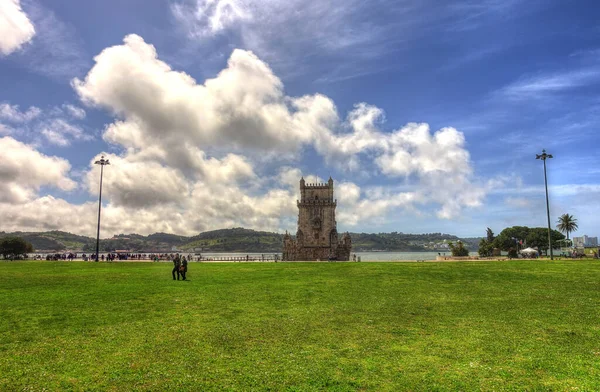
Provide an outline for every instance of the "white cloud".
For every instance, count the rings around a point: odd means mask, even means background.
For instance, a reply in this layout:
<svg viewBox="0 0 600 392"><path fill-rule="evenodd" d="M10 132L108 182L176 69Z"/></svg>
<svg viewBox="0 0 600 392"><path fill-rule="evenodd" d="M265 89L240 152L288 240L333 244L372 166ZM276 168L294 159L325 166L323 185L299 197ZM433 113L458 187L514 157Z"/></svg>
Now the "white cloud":
<svg viewBox="0 0 600 392"><path fill-rule="evenodd" d="M172 5L172 12L178 20L184 23L189 32L193 36L204 36L217 34L225 29L233 26L241 21L246 21L252 19L252 15L248 6L245 2L237 0L197 0L190 6L189 4L177 3Z"/></svg>
<svg viewBox="0 0 600 392"><path fill-rule="evenodd" d="M472 167L463 134L453 128L444 128L432 134L427 124L411 124L392 132L381 131L385 119L382 109L361 103L342 122L332 100L319 94L295 98L284 95L282 83L267 65L249 51L234 50L225 69L214 78L199 84L187 74L176 71L158 58L155 48L135 34L124 38L124 44L105 49L95 59L96 63L84 80L74 79L73 86L85 103L105 107L121 119L108 126L104 134L105 140L124 147L128 152L124 159L156 163L182 171L187 178L207 184L217 182L235 184L256 177L247 155L257 151L268 154L298 154L304 146L312 146L329 164L357 172L374 164L373 170L390 177L406 177L418 190L418 194L384 195L361 208L372 216L378 212L416 202L439 204L438 217L453 218L465 207L479 207L486 193L485 187L474 180ZM206 150L237 152L218 159L207 154Z"/></svg>
<svg viewBox="0 0 600 392"><path fill-rule="evenodd" d="M401 186L362 187L348 180L336 183L340 227L385 223L393 210L419 214L418 208L435 206L439 218L455 218L464 208L479 207L489 188L475 180L463 134L452 128L445 128L432 133L427 124L410 124L393 131L384 131L385 119L383 110L361 102L342 120L332 99L320 94L293 97L285 96L283 84L266 64L249 51L234 50L225 68L216 77L199 84L187 74L176 71L159 59L154 47L135 34L125 37L124 44L105 49L95 59L96 63L83 80L73 79L73 86L85 104L107 108L117 119L104 130L104 139L122 148L119 153L106 155L112 163L104 171L103 231L108 233L129 232L149 233L159 231L192 234L209 229L240 226L269 230L294 229L297 212L298 184L301 171L290 165L308 146L314 148L328 164L352 172L368 172L394 179ZM38 194L40 186L57 183L44 175L45 181L10 191L11 197L0 203L0 218L11 217L11 224L32 229L41 226L52 229L60 220L56 215L80 214L73 222L81 222L81 231L93 235L95 216L91 203L73 205L63 200ZM66 105L40 113L32 120L48 140L60 145L88 137L83 130L65 119L68 113L76 120L83 117ZM82 177L90 195L97 195L100 169L92 163ZM7 104L5 112L14 120L28 118L18 108ZM22 218L15 217L5 205L20 202L23 210ZM36 207L42 220L53 210L54 217L41 224L30 221ZM274 174L265 175L265 168L272 168L276 162L287 164ZM62 182L63 190L73 186L72 182ZM61 173L66 178L67 162ZM40 153L30 148L30 155Z"/></svg>
<svg viewBox="0 0 600 392"><path fill-rule="evenodd" d="M290 190L292 192L296 192L299 186L299 182L301 177L302 177L302 173L300 169L287 166L283 166L285 167L281 167L277 175L277 183L281 185L286 189Z"/></svg>
<svg viewBox="0 0 600 392"><path fill-rule="evenodd" d="M163 150L164 159L170 164L189 169L196 167L187 145L205 148L219 148L229 151L238 151L251 149L272 154L290 154L312 139L312 129L308 129L301 117L312 115L305 112L315 107L299 107L297 111L291 113L287 105L295 105L296 101L290 101L284 96L282 84L267 65L250 52L235 49L228 62L228 66L214 78L200 85L187 74L172 70L169 65L159 59L153 46L145 43L141 37L131 34L125 38L124 45L107 48L95 58L96 63L84 80L75 79L72 84L85 103L106 107L122 119L109 126L104 135L105 140L129 148L139 149L153 146Z"/></svg>
<svg viewBox="0 0 600 392"><path fill-rule="evenodd" d="M409 124L402 128L388 133L382 132L378 127L383 121L383 111L375 107L360 103L349 115L346 122L353 132L342 134L337 134L321 130L315 133L316 137L315 148L333 164L340 163L355 171L364 165L363 154L373 159L380 172L390 177L403 177L412 182L417 193L406 198L393 196L385 200L396 207L407 201L424 203L431 202L439 204L438 217L446 219L456 218L464 207L477 207L481 205L486 194L486 188L475 180L469 153L466 149L464 135L453 128L444 128L432 134L427 124ZM379 202L368 205L367 210L373 210L376 205L382 208L387 204Z"/></svg>
<svg viewBox="0 0 600 392"><path fill-rule="evenodd" d="M33 38L36 33L34 26L20 6L20 0L0 0L0 55L8 55L19 49Z"/></svg>
<svg viewBox="0 0 600 392"><path fill-rule="evenodd" d="M63 147L69 146L70 144L69 140L62 134L56 131L51 129L45 128L46 129L42 129L41 134L45 137L47 141L54 145L58 146Z"/></svg>
<svg viewBox="0 0 600 392"><path fill-rule="evenodd" d="M63 200L50 196L45 196L26 201L18 206L0 200L0 218L2 221L2 230L7 231L35 231L58 230L66 230L67 225L71 228L69 231L90 236L94 235L93 227L96 221L94 219L94 209L97 215L97 204L91 203L85 203L81 205L74 205Z"/></svg>
<svg viewBox="0 0 600 392"><path fill-rule="evenodd" d="M174 169L149 161L141 162L126 156L122 157L112 154L104 154L111 164L104 169L103 187L110 196L111 202L119 206L128 207L150 207L162 204L181 202L189 195L189 185L181 174ZM87 178L89 193L98 195L99 183L100 172L99 167L93 164L101 156L96 156L91 162Z"/></svg>
<svg viewBox="0 0 600 392"><path fill-rule="evenodd" d="M80 127L71 124L63 119L55 118L44 123L39 126L41 134L52 144L63 147L71 145L71 140L92 140L91 136L86 134Z"/></svg>
<svg viewBox="0 0 600 392"><path fill-rule="evenodd" d="M228 154L221 160L214 158L206 159L203 152L198 152L198 165L199 171L198 175L204 182L220 182L226 184L236 183L240 181L250 180L254 179L256 175L252 166L245 157L234 154Z"/></svg>
<svg viewBox="0 0 600 392"><path fill-rule="evenodd" d="M494 23L498 24L500 20L512 18L522 14L527 7L535 7L537 4L530 4L521 0L461 0L457 1L449 2L448 7L452 14L455 15L454 22L450 24L450 30L459 31L464 31L477 29L488 24Z"/></svg>
<svg viewBox="0 0 600 392"><path fill-rule="evenodd" d="M356 184L349 182L341 182L335 190L338 201L338 206L337 220L344 223L344 226L359 227L369 224L374 225L389 223L389 212L398 208L411 210L415 202L416 192L395 192L388 188L374 187L370 187L364 190Z"/></svg>
<svg viewBox="0 0 600 392"><path fill-rule="evenodd" d="M26 202L32 199L41 186L51 186L63 190L72 190L76 184L67 176L71 166L67 161L61 158L42 154L30 146L7 136L0 139L0 151L4 152L0 163L0 181L2 185L2 191L0 195L0 202L17 204Z"/></svg>
<svg viewBox="0 0 600 392"><path fill-rule="evenodd" d="M79 107L69 104L64 104L63 103L62 108L67 111L68 114L72 116L72 117L80 120L85 118L86 114L85 110Z"/></svg>
<svg viewBox="0 0 600 392"><path fill-rule="evenodd" d="M30 107L27 111L21 111L18 105L11 105L7 103L2 103L0 106L0 119L8 121L12 123L22 123L31 121L36 118L42 113L41 109L34 106Z"/></svg>
<svg viewBox="0 0 600 392"><path fill-rule="evenodd" d="M426 2L400 1L391 6L385 3L375 4L358 0L337 0L310 2L295 0L172 0L171 8L176 27L183 31L188 38L188 45L197 48L208 44L214 35L225 35L232 46L246 48L256 53L285 75L317 74L320 82L338 81L379 72L384 69L374 62L389 52L390 47L397 48L424 31L421 27L437 19L436 13L430 12L431 6ZM374 13L386 14L386 18L372 19ZM228 11L215 12L220 7ZM188 48L188 52L198 53Z"/></svg>
<svg viewBox="0 0 600 392"><path fill-rule="evenodd" d="M282 229L289 226L289 218L294 206L295 191L275 188L252 195L247 187L239 185L255 176L252 166L245 158L230 153L222 159L211 158L207 160L201 151L196 160L200 168L193 178L185 177L181 171L157 162L155 155L142 153L126 153L121 156L113 154L104 154L112 163L104 168L103 189L103 197L110 202L103 211L120 216L120 221L114 220L112 226L109 220L102 225L112 232L120 232L124 230L118 226L130 227L137 233L151 233L159 230L192 235L204 230L237 226L241 225L258 229ZM100 168L91 163L85 179L90 194L98 195ZM91 162L101 158L97 156ZM137 225L129 221L136 221Z"/></svg>
<svg viewBox="0 0 600 392"><path fill-rule="evenodd" d="M27 0L27 16L35 26L35 38L23 50L13 53L10 59L22 67L36 73L53 78L62 80L69 79L84 72L89 62L89 57L85 53L82 42L73 26L63 21L48 7L43 3L51 3L37 0ZM0 0L0 4L7 1L11 3L11 0ZM0 29L3 24L0 19ZM0 38L6 35L1 33Z"/></svg>
<svg viewBox="0 0 600 392"><path fill-rule="evenodd" d="M543 73L539 75L525 77L508 85L500 90L499 93L508 98L516 100L525 99L529 99L543 94L556 93L563 91L582 87L600 82L600 71L595 67L593 68L585 68L552 73Z"/></svg>
<svg viewBox="0 0 600 392"><path fill-rule="evenodd" d="M60 107L53 107L47 110L42 110L34 106L25 111L21 111L18 105L12 105L8 103L2 103L0 106L0 119L12 124L12 127L2 126L0 133L20 135L18 136L32 141L36 144L40 144L43 138L51 144L62 147L69 146L74 141L85 141L92 140L93 136L85 132L81 126L73 123L73 121L78 121L85 117L85 111L75 106L69 104L65 104Z"/></svg>
<svg viewBox="0 0 600 392"><path fill-rule="evenodd" d="M518 208L530 208L531 206L531 200L527 198L519 197L506 197L504 201L508 206Z"/></svg>

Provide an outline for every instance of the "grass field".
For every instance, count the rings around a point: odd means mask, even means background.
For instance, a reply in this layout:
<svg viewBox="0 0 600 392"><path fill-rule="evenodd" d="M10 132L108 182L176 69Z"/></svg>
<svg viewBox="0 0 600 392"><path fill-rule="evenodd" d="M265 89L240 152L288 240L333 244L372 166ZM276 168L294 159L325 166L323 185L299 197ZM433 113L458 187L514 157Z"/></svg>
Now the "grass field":
<svg viewBox="0 0 600 392"><path fill-rule="evenodd" d="M600 263L596 261L538 261L435 263L287 263L190 264L189 281L171 281L169 263L38 262L0 262L0 390L30 391L37 390L157 390L336 390L412 391L459 390L600 390Z"/></svg>

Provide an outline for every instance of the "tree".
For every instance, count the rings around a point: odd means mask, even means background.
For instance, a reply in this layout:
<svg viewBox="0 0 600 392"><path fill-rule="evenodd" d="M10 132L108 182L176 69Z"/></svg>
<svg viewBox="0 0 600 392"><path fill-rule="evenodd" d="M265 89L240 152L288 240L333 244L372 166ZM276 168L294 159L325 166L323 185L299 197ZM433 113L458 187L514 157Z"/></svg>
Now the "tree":
<svg viewBox="0 0 600 392"><path fill-rule="evenodd" d="M483 257L488 257L493 255L493 251L494 247L492 242L490 242L487 240L482 238L480 241L478 251L479 255Z"/></svg>
<svg viewBox="0 0 600 392"><path fill-rule="evenodd" d="M530 247L536 247L541 251L547 251L548 247L548 228L531 228L523 226L514 226L502 230L498 236L494 239L493 244L494 248L499 248L503 251L509 251L516 248L516 242L522 240ZM564 235L555 230L551 230L551 240L553 247L557 247L557 241L564 239Z"/></svg>
<svg viewBox="0 0 600 392"><path fill-rule="evenodd" d="M493 255L494 243L495 236L492 230L488 227L486 230L486 238L482 238L479 243L478 254L483 257L488 257Z"/></svg>
<svg viewBox="0 0 600 392"><path fill-rule="evenodd" d="M566 233L567 239L569 239L569 234L577 230L578 228L577 220L571 215L565 213L559 217L556 227L560 232Z"/></svg>
<svg viewBox="0 0 600 392"><path fill-rule="evenodd" d="M532 228L529 233L526 239L528 246L533 247L537 247L541 251L548 252L548 228ZM553 248L556 248L558 245L558 241L562 240L566 237L564 235L556 230L551 230L551 243Z"/></svg>
<svg viewBox="0 0 600 392"><path fill-rule="evenodd" d="M504 251L508 251L516 246L516 242L520 240L526 240L529 233L531 229L529 227L521 226L515 226L506 228L500 232L500 234L495 238L493 242L494 248L498 248ZM527 241L528 246L534 246L528 243L529 241Z"/></svg>
<svg viewBox="0 0 600 392"><path fill-rule="evenodd" d="M452 256L456 257L460 257L469 256L469 250L465 247L461 241L457 241L457 244L455 245L451 242L447 243L452 253Z"/></svg>
<svg viewBox="0 0 600 392"><path fill-rule="evenodd" d="M495 237L493 231L488 227L486 230L486 236L487 242L491 244L494 241Z"/></svg>
<svg viewBox="0 0 600 392"><path fill-rule="evenodd" d="M11 259L18 258L26 254L26 253L33 252L33 245L22 238L18 237L6 237L0 240L0 254L6 259Z"/></svg>

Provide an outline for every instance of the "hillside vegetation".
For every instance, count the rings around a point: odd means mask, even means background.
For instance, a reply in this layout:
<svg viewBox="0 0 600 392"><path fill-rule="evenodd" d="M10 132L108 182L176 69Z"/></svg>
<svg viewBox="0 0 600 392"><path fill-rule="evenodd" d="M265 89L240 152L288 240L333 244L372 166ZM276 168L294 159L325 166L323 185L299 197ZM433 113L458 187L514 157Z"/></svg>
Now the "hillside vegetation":
<svg viewBox="0 0 600 392"><path fill-rule="evenodd" d="M282 252L283 234L239 228L208 231L189 237L165 233L156 233L145 236L137 234L119 234L110 239L101 239L100 244L100 251L128 250L136 252L162 252L176 250L187 252ZM409 234L398 232L390 233L350 233L355 251L443 251L446 242L462 240L454 235L438 233L418 234ZM21 237L30 242L36 251L76 251L91 252L95 250L96 242L95 238L77 235L61 231L50 231L46 232L16 232L10 233L0 232L0 237L12 235ZM476 250L480 238L468 238L462 239L470 250Z"/></svg>

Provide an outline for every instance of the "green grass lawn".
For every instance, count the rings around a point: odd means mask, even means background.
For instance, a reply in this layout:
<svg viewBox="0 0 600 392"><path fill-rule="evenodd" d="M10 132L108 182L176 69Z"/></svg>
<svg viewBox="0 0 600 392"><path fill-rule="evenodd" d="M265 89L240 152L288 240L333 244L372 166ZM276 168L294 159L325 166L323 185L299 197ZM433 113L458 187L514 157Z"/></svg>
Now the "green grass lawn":
<svg viewBox="0 0 600 392"><path fill-rule="evenodd" d="M596 261L530 261L439 263L282 263L190 264L189 281L172 281L168 263L0 262L0 390L30 391L37 390L156 390L326 390L423 391L446 390L600 390L600 263Z"/></svg>

